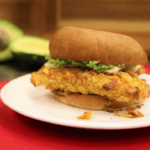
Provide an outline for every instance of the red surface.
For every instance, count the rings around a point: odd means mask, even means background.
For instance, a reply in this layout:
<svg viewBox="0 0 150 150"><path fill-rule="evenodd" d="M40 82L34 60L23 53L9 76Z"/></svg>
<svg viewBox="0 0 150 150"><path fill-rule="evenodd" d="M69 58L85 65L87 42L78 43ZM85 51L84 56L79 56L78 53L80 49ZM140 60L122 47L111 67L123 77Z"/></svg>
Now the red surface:
<svg viewBox="0 0 150 150"><path fill-rule="evenodd" d="M47 123L32 119L19 114L12 110L2 103L0 99L0 149L3 150L89 150L89 149L93 150L97 149L104 150L131 150L150 150L150 127L138 129L122 130L92 130L80 129L68 127L60 126ZM145 66L147 74L150 71L150 66ZM4 82L0 82L0 88L9 81Z"/></svg>
<svg viewBox="0 0 150 150"><path fill-rule="evenodd" d="M146 71L147 74L150 74L150 65L145 65L144 67Z"/></svg>

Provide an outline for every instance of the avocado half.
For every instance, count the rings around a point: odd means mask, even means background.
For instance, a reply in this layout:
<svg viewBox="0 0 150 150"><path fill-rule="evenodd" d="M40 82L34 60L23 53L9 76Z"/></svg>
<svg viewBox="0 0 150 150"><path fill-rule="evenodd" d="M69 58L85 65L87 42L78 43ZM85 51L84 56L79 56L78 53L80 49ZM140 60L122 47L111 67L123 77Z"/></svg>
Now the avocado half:
<svg viewBox="0 0 150 150"><path fill-rule="evenodd" d="M5 20L1 20L0 18L0 30L1 30L7 34L9 39L8 47L5 49L1 51L0 52L0 62L7 61L7 60L11 60L13 57L13 56L9 47L10 42L11 42L17 38L24 36L24 34L23 30L22 30L17 26L12 23Z"/></svg>
<svg viewBox="0 0 150 150"><path fill-rule="evenodd" d="M44 58L47 56L49 56L49 41L45 39L34 36L24 36L22 37L17 39L12 42L11 42L9 46L15 58L18 62L19 63L26 66L35 66L43 65L47 60Z"/></svg>

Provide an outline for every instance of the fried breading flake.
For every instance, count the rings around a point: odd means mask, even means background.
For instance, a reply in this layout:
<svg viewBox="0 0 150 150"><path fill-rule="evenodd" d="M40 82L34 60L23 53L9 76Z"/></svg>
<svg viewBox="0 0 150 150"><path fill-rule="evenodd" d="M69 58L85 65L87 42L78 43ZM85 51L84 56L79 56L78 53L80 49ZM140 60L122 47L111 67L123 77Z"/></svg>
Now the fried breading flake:
<svg viewBox="0 0 150 150"><path fill-rule="evenodd" d="M126 89L126 93L131 94L132 94L138 91L138 90L137 86L136 88L130 88Z"/></svg>
<svg viewBox="0 0 150 150"><path fill-rule="evenodd" d="M138 108L140 108L145 104L137 104L139 105L131 106L130 106L125 109L127 112L128 113L121 113L121 115L119 113L119 111L123 111L123 109L116 109L113 111L114 115L118 117L119 116L120 116L127 118L132 118L143 117L144 116L141 112L137 111L134 111Z"/></svg>
<svg viewBox="0 0 150 150"><path fill-rule="evenodd" d="M127 118L133 118L133 115L128 113L121 113L121 116Z"/></svg>
<svg viewBox="0 0 150 150"><path fill-rule="evenodd" d="M138 108L135 106L129 106L131 107L128 107L125 109L129 112L133 111Z"/></svg>
<svg viewBox="0 0 150 150"><path fill-rule="evenodd" d="M88 112L83 112L85 113L81 115L76 117L78 119L90 119L93 115L94 114L90 111L86 111Z"/></svg>
<svg viewBox="0 0 150 150"><path fill-rule="evenodd" d="M136 111L132 111L128 113L122 113L121 116L128 118L132 118L143 117L144 115L140 112L138 111L134 112Z"/></svg>
<svg viewBox="0 0 150 150"><path fill-rule="evenodd" d="M104 88L107 90L109 90L116 86L118 86L118 82L116 80L112 80L109 84L104 84L103 87Z"/></svg>
<svg viewBox="0 0 150 150"><path fill-rule="evenodd" d="M138 108L142 108L140 107L145 105L144 104L139 104L135 106Z"/></svg>
<svg viewBox="0 0 150 150"><path fill-rule="evenodd" d="M118 110L114 110L113 113L117 114L118 112Z"/></svg>
<svg viewBox="0 0 150 150"><path fill-rule="evenodd" d="M105 105L103 109L108 112L113 112L114 110L114 108L106 106Z"/></svg>
<svg viewBox="0 0 150 150"><path fill-rule="evenodd" d="M117 113L113 114L117 117L120 117L120 114Z"/></svg>
<svg viewBox="0 0 150 150"><path fill-rule="evenodd" d="M133 111L138 108L140 108L145 104L137 104L139 105L131 106L127 107L126 109L129 113L129 111Z"/></svg>
<svg viewBox="0 0 150 150"><path fill-rule="evenodd" d="M122 108L116 109L112 112L116 114L117 113L120 111L123 111L123 109Z"/></svg>
<svg viewBox="0 0 150 150"><path fill-rule="evenodd" d="M135 112L133 111L129 114L131 114L135 117L143 117L144 116L141 112L137 111Z"/></svg>

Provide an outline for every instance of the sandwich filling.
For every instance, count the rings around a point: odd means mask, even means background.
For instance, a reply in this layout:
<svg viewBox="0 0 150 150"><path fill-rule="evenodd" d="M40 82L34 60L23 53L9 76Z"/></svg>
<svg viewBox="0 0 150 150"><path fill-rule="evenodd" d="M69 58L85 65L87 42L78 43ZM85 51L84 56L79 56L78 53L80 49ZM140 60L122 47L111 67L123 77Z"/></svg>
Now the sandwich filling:
<svg viewBox="0 0 150 150"><path fill-rule="evenodd" d="M108 100L115 100L120 102L135 103L145 99L150 96L150 92L149 94L150 89L148 85L147 86L146 81L138 78L138 74L131 70L130 69L119 71L115 74L106 73L102 72L98 73L96 71L83 68L74 67L48 67L47 63L43 65L43 67L37 72L33 72L31 78L31 82L34 86L38 87L39 86L44 86L48 89L53 93L62 95L67 94L87 94L91 95L92 94L97 95L103 97ZM141 68L137 71L144 73L144 70L145 69Z"/></svg>

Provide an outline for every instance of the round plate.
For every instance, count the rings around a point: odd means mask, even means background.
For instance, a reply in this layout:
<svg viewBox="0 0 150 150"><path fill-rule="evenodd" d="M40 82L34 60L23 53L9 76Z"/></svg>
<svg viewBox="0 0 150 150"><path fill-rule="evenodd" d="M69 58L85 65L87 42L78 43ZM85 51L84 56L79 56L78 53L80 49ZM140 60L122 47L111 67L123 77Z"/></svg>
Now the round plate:
<svg viewBox="0 0 150 150"><path fill-rule="evenodd" d="M128 118L118 117L114 116L114 113L111 113L103 111L92 111L93 115L90 119L84 120L86 119L77 119L76 117L82 114L86 111L89 111L85 109L81 109L64 104L58 101L54 98L52 93L44 87L41 87L35 88L30 82L31 73L27 75L23 76L16 79L15 79L4 86L1 91L1 98L4 103L9 107L15 111L23 115L42 121L60 125L80 128L97 129L125 129L138 128L143 127L150 126L150 108L149 110L150 102L150 98L148 98L143 102L144 106L139 110L144 114L144 117L138 118ZM150 75L145 74L141 74L139 78L146 79L148 84L150 84Z"/></svg>

